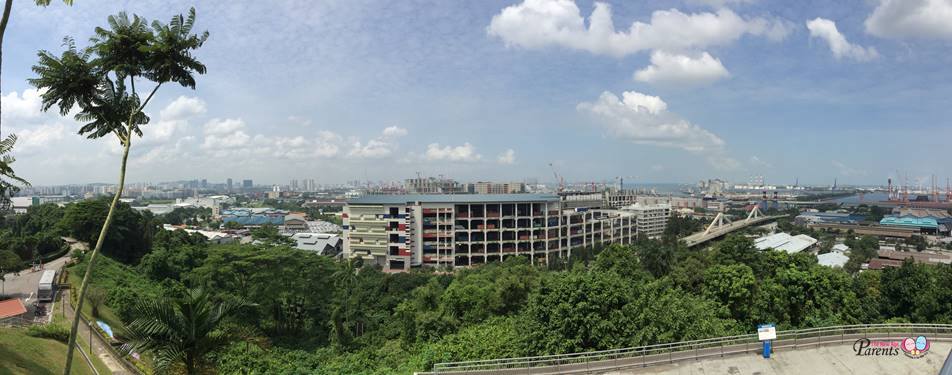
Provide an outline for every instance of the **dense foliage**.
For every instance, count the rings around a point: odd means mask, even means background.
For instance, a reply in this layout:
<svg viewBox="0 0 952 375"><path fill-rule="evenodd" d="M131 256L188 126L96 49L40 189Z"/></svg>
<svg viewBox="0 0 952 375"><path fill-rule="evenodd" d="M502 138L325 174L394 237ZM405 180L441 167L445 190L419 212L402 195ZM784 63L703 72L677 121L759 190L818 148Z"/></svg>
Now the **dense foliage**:
<svg viewBox="0 0 952 375"><path fill-rule="evenodd" d="M575 252L572 258L540 268L521 258L448 273L420 270L393 274L356 262L339 262L278 244L244 245L207 245L179 231L156 236L153 249L135 268L108 260L93 281L110 293L105 303L126 321L131 318L123 309L131 300L181 295L187 287L203 287L214 301L249 301L228 324L242 332L241 338L207 356L223 372L295 374L404 373L426 369L438 362L599 350L753 332L757 324L773 321L780 329L888 321L952 322L952 265L933 266L908 263L897 269L857 272L819 266L813 255L755 250L749 238L732 236L705 250L689 250L674 244L644 240L632 246L612 246ZM871 253L877 239L864 236L847 241L861 259Z"/></svg>

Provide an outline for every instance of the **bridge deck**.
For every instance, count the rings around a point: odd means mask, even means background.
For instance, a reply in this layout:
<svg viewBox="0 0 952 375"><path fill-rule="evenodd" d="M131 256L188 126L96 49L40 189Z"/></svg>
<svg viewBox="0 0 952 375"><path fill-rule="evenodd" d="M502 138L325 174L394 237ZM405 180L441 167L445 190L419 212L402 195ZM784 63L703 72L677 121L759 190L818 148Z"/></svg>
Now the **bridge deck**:
<svg viewBox="0 0 952 375"><path fill-rule="evenodd" d="M747 220L741 220L732 222L725 226L715 228L710 232L706 234L702 232L695 233L684 238L684 240L689 248L724 235L750 226L755 225L769 221L775 220L786 215L775 215L773 216L763 216Z"/></svg>

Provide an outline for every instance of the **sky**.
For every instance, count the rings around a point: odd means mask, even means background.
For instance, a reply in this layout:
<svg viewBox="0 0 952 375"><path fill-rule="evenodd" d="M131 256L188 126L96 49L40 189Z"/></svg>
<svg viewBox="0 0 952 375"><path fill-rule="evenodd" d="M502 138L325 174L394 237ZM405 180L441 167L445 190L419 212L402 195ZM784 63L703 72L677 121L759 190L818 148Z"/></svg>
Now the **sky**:
<svg viewBox="0 0 952 375"><path fill-rule="evenodd" d="M210 1L87 1L38 7L30 1L16 1L4 39L2 73L2 132L18 134L15 171L36 185L116 181L121 149L115 138L89 140L76 134L80 124L55 112L42 112L38 91L27 83L38 49L61 53L63 37L72 36L81 47L109 15L122 11L164 21L194 5L198 15L196 27L211 34L196 56L208 67L194 90L165 84L145 110L152 120L133 143L128 181L152 182L206 178L210 181L254 179L256 183L287 183L291 179L315 179L321 185L356 180L401 180L418 174L473 180L554 181L553 168L568 181L603 181L621 177L630 182L690 182L714 177L745 183L753 175L765 175L768 183L839 184L885 184L886 178L907 174L910 182L952 176L948 158L952 111L952 0L769 1L765 0L605 1L568 0L392 1Z"/></svg>

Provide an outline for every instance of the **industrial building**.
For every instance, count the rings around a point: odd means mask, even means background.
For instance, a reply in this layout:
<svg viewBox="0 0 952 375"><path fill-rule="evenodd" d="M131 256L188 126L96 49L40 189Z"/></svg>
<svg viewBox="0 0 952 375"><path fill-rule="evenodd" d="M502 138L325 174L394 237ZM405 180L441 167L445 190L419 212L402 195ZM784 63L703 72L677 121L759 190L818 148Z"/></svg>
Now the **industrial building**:
<svg viewBox="0 0 952 375"><path fill-rule="evenodd" d="M333 234L319 233L308 233L303 232L293 234L291 238L295 243L295 248L303 250L312 251L320 255L329 256L336 256L340 254L342 250L342 239L338 236Z"/></svg>
<svg viewBox="0 0 952 375"><path fill-rule="evenodd" d="M793 254L808 249L817 243L817 239L811 237L803 234L792 236L787 233L781 232L755 239L754 246L759 250L764 250L773 249L787 252Z"/></svg>
<svg viewBox="0 0 952 375"><path fill-rule="evenodd" d="M261 226L266 224L277 225L283 225L286 216L289 212L284 210L280 210L271 208L232 208L234 209L224 210L221 213L223 223L235 222L246 227L252 227Z"/></svg>
<svg viewBox="0 0 952 375"><path fill-rule="evenodd" d="M800 225L817 224L857 224L862 222L865 220L865 216L847 213L829 212L803 212L794 219L795 223Z"/></svg>
<svg viewBox="0 0 952 375"><path fill-rule="evenodd" d="M503 260L511 256L524 256L537 264L544 264L557 257L569 257L573 249L613 243L630 244L637 238L637 211L596 209L582 207L566 209L559 196L536 194L485 194L463 195L433 194L429 195L374 195L357 198L350 201L343 211L344 253L347 258L360 257L391 270L406 270L413 266L463 266ZM646 220L667 222L667 218L654 217L657 211L642 211ZM657 230L657 225L651 225L652 230Z"/></svg>

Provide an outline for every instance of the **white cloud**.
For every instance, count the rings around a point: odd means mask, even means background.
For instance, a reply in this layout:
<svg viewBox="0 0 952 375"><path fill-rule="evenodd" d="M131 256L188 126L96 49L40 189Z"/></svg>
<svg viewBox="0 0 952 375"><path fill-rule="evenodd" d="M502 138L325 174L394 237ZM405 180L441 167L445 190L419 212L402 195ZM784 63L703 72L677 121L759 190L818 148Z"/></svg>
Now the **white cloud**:
<svg viewBox="0 0 952 375"><path fill-rule="evenodd" d="M850 167L839 161L833 159L832 164L838 171L840 175L850 177L865 176L869 173L867 171Z"/></svg>
<svg viewBox="0 0 952 375"><path fill-rule="evenodd" d="M402 128L395 126L391 126L384 129L382 133L384 137L397 137L406 136L408 133L407 129Z"/></svg>
<svg viewBox="0 0 952 375"><path fill-rule="evenodd" d="M170 121L179 120L206 113L206 106L204 101L196 97L180 96L160 111L160 115L163 120Z"/></svg>
<svg viewBox="0 0 952 375"><path fill-rule="evenodd" d="M387 156L392 153L392 146L390 143L376 139L372 139L363 144L359 141L354 143L352 148L348 155L353 157L366 158L378 158Z"/></svg>
<svg viewBox="0 0 952 375"><path fill-rule="evenodd" d="M424 156L427 161L432 161L472 162L481 160L482 156L477 153L474 146L467 142L460 146L448 146L442 147L437 143L432 143L428 145Z"/></svg>
<svg viewBox="0 0 952 375"><path fill-rule="evenodd" d="M811 37L819 38L825 40L828 44L831 51L837 59L846 58L853 59L859 61L868 61L878 57L878 52L872 47L865 47L848 42L844 35L838 31L836 24L830 20L818 17L805 23L810 33Z"/></svg>
<svg viewBox="0 0 952 375"><path fill-rule="evenodd" d="M508 149L497 156L497 162L500 164L510 165L515 163L515 153L513 149Z"/></svg>
<svg viewBox="0 0 952 375"><path fill-rule="evenodd" d="M391 126L384 129L379 137L368 140L365 144L357 140L352 141L352 147L347 156L359 158L379 158L391 155L396 148L396 139L408 135L408 130L395 126Z"/></svg>
<svg viewBox="0 0 952 375"><path fill-rule="evenodd" d="M556 46L619 57L642 51L655 49L678 50L728 44L745 35L762 36L775 41L784 39L792 29L792 25L788 22L757 17L744 18L727 9L720 9L715 12L683 13L676 9L653 11L649 23L634 21L626 31L616 31L612 18L612 11L608 4L596 2L586 27L586 20L573 0L526 0L522 3L504 8L499 14L495 15L487 29L489 35L499 37L509 46L533 49Z"/></svg>
<svg viewBox="0 0 952 375"><path fill-rule="evenodd" d="M249 146L252 139L244 130L246 126L242 119L223 119L215 118L208 121L204 126L204 141L201 147L208 150L219 149L228 149L239 148Z"/></svg>
<svg viewBox="0 0 952 375"><path fill-rule="evenodd" d="M705 5L710 6L715 8L719 8L724 7L730 5L742 5L755 3L759 0L688 0L688 3L699 5Z"/></svg>
<svg viewBox="0 0 952 375"><path fill-rule="evenodd" d="M718 80L729 77L729 73L720 60L713 57L707 52L694 56L668 53L657 49L651 53L651 65L635 72L634 80L661 86L698 86L710 84Z"/></svg>
<svg viewBox="0 0 952 375"><path fill-rule="evenodd" d="M707 130L691 123L668 111L667 105L661 98L632 91L624 92L621 98L606 91L593 103L583 102L576 107L579 111L590 114L599 119L610 136L636 143L678 148L687 151L706 155L709 163L719 168L730 169L735 168L739 164L724 153L725 142L721 138Z"/></svg>
<svg viewBox="0 0 952 375"><path fill-rule="evenodd" d="M66 127L62 124L50 124L31 128L23 129L16 132L18 139L15 148L16 153L29 153L47 148L55 141L63 139L66 133Z"/></svg>
<svg viewBox="0 0 952 375"><path fill-rule="evenodd" d="M21 95L14 91L2 96L2 103L0 103L0 110L2 110L2 118L3 124L11 120L18 119L22 120L29 119L35 119L42 116L41 106L42 104L41 93L36 89L31 88L24 90ZM56 108L51 109L56 111Z"/></svg>
<svg viewBox="0 0 952 375"><path fill-rule="evenodd" d="M208 121L204 126L204 134L209 135L221 135L235 132L245 128L245 122L241 119L223 119L215 118Z"/></svg>
<svg viewBox="0 0 952 375"><path fill-rule="evenodd" d="M886 38L917 38L952 39L952 1L946 0L881 0L879 4L865 21L866 32L876 36Z"/></svg>
<svg viewBox="0 0 952 375"><path fill-rule="evenodd" d="M762 159L755 155L750 157L749 162L753 167L758 168L773 168L772 164Z"/></svg>

